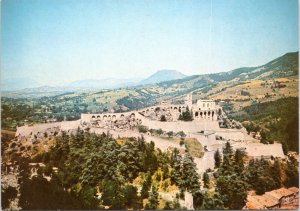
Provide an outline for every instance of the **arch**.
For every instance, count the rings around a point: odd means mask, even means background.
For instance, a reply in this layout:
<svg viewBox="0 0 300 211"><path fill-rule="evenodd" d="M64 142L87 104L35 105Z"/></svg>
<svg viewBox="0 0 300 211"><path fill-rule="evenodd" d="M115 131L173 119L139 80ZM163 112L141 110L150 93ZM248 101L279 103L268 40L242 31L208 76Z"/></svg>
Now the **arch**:
<svg viewBox="0 0 300 211"><path fill-rule="evenodd" d="M112 118L114 121L116 119L116 115L113 115Z"/></svg>
<svg viewBox="0 0 300 211"><path fill-rule="evenodd" d="M94 114L92 117L93 118L95 118Z"/></svg>
<svg viewBox="0 0 300 211"><path fill-rule="evenodd" d="M100 115L98 115L97 117L99 120L100 116Z"/></svg>
<svg viewBox="0 0 300 211"><path fill-rule="evenodd" d="M208 112L208 116L210 116L211 112L209 110Z"/></svg>
<svg viewBox="0 0 300 211"><path fill-rule="evenodd" d="M212 111L212 117L214 117L214 111Z"/></svg>
<svg viewBox="0 0 300 211"><path fill-rule="evenodd" d="M174 107L174 110L177 110L177 107Z"/></svg>
<svg viewBox="0 0 300 211"><path fill-rule="evenodd" d="M121 118L124 117L124 114L121 114Z"/></svg>
<svg viewBox="0 0 300 211"><path fill-rule="evenodd" d="M206 115L206 110L204 113L205 117Z"/></svg>
<svg viewBox="0 0 300 211"><path fill-rule="evenodd" d="M104 115L103 118L103 120L106 120L107 119L107 115Z"/></svg>
<svg viewBox="0 0 300 211"><path fill-rule="evenodd" d="M197 112L195 112L195 117L198 117L199 113Z"/></svg>
<svg viewBox="0 0 300 211"><path fill-rule="evenodd" d="M202 119L203 113L204 112L200 112L200 115Z"/></svg>
<svg viewBox="0 0 300 211"><path fill-rule="evenodd" d="M131 113L130 118L135 118L135 114L133 113Z"/></svg>

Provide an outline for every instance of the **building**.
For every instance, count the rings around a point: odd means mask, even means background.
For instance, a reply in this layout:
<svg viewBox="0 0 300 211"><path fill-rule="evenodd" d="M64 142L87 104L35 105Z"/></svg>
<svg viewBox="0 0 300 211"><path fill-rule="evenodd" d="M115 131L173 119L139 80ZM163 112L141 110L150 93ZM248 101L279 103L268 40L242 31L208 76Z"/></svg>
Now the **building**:
<svg viewBox="0 0 300 211"><path fill-rule="evenodd" d="M261 195L255 195L255 193L249 191L249 195L247 197L247 201L245 206L243 209L252 209L256 210L263 209L273 209L271 210L280 209L297 209L299 205L298 203L298 199L299 189L296 187L286 188L282 188L278 189L267 192L265 194Z"/></svg>

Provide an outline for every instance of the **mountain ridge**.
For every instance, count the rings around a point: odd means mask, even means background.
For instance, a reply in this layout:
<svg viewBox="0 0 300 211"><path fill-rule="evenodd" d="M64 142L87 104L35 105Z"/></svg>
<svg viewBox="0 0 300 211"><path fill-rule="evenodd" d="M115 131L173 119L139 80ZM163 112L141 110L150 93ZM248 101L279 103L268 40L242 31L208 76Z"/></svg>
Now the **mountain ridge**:
<svg viewBox="0 0 300 211"><path fill-rule="evenodd" d="M159 86L169 87L176 84L178 88L182 87L186 90L192 90L196 88L203 88L206 86L213 86L215 83L227 81L232 81L232 83L240 82L251 79L263 79L281 77L286 77L296 75L299 73L298 66L298 52L289 52L262 65L255 67L242 67L231 70L231 71L207 74L195 75L187 76L176 70L159 70L145 79L134 82L132 79L115 79L111 78L99 80L95 79L91 79L91 83L97 83L92 86L74 86L77 84L88 82L88 80L80 80L72 82L67 86L53 87L50 89L61 89L56 91L62 92L67 91L93 90L102 89L112 89L128 87L130 88L139 87L143 87L144 85L155 84ZM30 92L30 89L35 92L39 87L30 88L19 90L14 90L10 91L4 90L6 92ZM100 84L106 82L111 82L111 84L101 87ZM161 76L165 73L168 73L164 76ZM168 76L169 73L174 76ZM3 85L1 84L1 89Z"/></svg>

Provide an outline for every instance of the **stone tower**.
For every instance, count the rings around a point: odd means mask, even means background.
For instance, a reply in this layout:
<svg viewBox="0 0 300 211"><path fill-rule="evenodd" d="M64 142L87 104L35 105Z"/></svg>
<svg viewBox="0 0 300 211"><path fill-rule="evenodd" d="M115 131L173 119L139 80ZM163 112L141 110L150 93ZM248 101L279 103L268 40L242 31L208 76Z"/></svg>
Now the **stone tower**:
<svg viewBox="0 0 300 211"><path fill-rule="evenodd" d="M189 106L190 109L192 106L192 94L190 93L189 95L188 93L185 99L185 105Z"/></svg>

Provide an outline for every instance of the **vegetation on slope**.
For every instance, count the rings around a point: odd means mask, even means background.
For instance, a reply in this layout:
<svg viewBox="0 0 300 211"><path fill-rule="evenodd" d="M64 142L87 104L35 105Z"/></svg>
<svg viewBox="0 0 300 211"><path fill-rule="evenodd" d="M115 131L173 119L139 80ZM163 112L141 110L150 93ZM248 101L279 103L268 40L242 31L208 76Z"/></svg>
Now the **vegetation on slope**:
<svg viewBox="0 0 300 211"><path fill-rule="evenodd" d="M60 136L56 137L54 146L49 151L39 155L32 160L25 161L24 159L18 161L23 163L21 167L20 188L20 206L24 209L103 209L108 206L111 209L138 209L147 208L156 209L158 208L156 191L165 191L173 185L177 186L182 192L186 190L193 192L200 187L195 165L192 157L188 153L182 156L175 151L173 153L156 150L153 142L147 144L143 138L136 139L130 138L120 142L105 134L100 135L84 132L79 129L75 135L68 135L64 133ZM38 175L30 178L30 169L28 165L29 162L43 162L46 166L38 171ZM142 187L141 194L138 194L137 189L138 186ZM43 175L52 177L48 182ZM58 167L57 171L53 171L53 167ZM171 209L174 209L173 205L169 202ZM144 199L149 203L143 204Z"/></svg>
<svg viewBox="0 0 300 211"><path fill-rule="evenodd" d="M298 151L299 142L298 141L299 137L298 128L299 122L298 117L299 113L298 106L298 98L288 97L290 98L283 98L276 101L269 102L251 105L242 109L243 113L238 116L234 116L234 118L242 122L249 132L252 131L260 131L262 134L263 141L269 142L271 143L275 141L281 142L283 145L285 154L289 150Z"/></svg>

